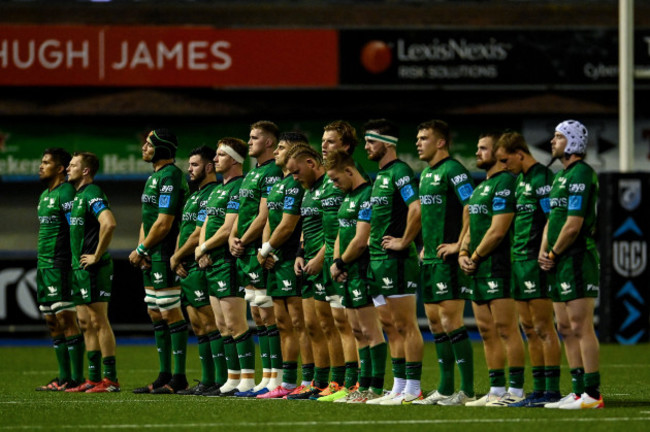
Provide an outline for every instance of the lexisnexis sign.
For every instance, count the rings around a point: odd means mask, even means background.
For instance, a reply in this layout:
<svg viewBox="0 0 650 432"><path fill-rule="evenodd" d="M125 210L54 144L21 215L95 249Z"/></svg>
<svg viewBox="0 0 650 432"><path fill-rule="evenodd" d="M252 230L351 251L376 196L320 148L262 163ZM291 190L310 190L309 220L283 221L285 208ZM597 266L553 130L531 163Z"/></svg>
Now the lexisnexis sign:
<svg viewBox="0 0 650 432"><path fill-rule="evenodd" d="M217 29L206 27L167 27L75 26L33 25L21 26L3 25L0 31L0 85L41 86L147 86L216 87L222 86L243 87L329 87L338 84L338 36L335 30L307 30Z"/></svg>

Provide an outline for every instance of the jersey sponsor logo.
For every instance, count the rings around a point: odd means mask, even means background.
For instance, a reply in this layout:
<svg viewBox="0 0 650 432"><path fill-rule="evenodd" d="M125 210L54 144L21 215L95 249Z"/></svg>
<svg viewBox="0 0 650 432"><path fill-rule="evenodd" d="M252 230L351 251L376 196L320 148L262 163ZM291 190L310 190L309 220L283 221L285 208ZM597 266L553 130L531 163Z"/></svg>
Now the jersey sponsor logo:
<svg viewBox="0 0 650 432"><path fill-rule="evenodd" d="M533 204L527 203L529 204L518 204L516 205L517 213L532 213L536 210L536 206Z"/></svg>
<svg viewBox="0 0 650 432"><path fill-rule="evenodd" d="M544 213L549 213L551 207L549 198L544 198L540 200L540 205Z"/></svg>
<svg viewBox="0 0 650 432"><path fill-rule="evenodd" d="M192 212L187 212L182 215L182 221L186 222L189 221L195 221L198 219L198 215L196 213Z"/></svg>
<svg viewBox="0 0 650 432"><path fill-rule="evenodd" d="M174 188L174 186L172 185L163 185L160 191L162 193L169 193L173 192ZM195 197L195 202L198 197L199 196Z"/></svg>
<svg viewBox="0 0 650 432"><path fill-rule="evenodd" d="M472 295L473 295L473 290L474 289L463 286L461 288L461 293Z"/></svg>
<svg viewBox="0 0 650 432"><path fill-rule="evenodd" d="M395 182L396 187L400 188L409 183L410 183L411 179L411 177L409 176L406 176L402 177Z"/></svg>
<svg viewBox="0 0 650 432"><path fill-rule="evenodd" d="M324 208L333 208L338 207L341 205L342 201L342 197L338 196L339 197L335 197L325 198L321 200L321 206Z"/></svg>
<svg viewBox="0 0 650 432"><path fill-rule="evenodd" d="M255 196L255 194L253 190L249 189L242 189L244 188L240 189L239 193L242 198L254 198Z"/></svg>
<svg viewBox="0 0 650 432"><path fill-rule="evenodd" d="M569 210L580 210L582 207L582 196L578 195L571 195L573 196L569 196L569 200L568 207Z"/></svg>
<svg viewBox="0 0 650 432"><path fill-rule="evenodd" d="M372 211L370 207L365 207L360 210L358 215L358 219L364 221L370 221L372 213Z"/></svg>
<svg viewBox="0 0 650 432"><path fill-rule="evenodd" d="M407 201L415 195L415 192L412 186L413 185L408 184L401 189L400 188L400 192L404 201Z"/></svg>
<svg viewBox="0 0 650 432"><path fill-rule="evenodd" d="M41 224L53 224L58 223L59 220L58 216L54 215L50 216L40 216L38 217L40 225Z"/></svg>
<svg viewBox="0 0 650 432"><path fill-rule="evenodd" d="M239 202L237 201L229 201L227 205L227 209L234 210L238 210L240 206Z"/></svg>
<svg viewBox="0 0 650 432"><path fill-rule="evenodd" d="M489 214L488 208L487 205L483 204L472 204L468 206L469 212L471 214L482 214L486 215Z"/></svg>
<svg viewBox="0 0 650 432"><path fill-rule="evenodd" d="M171 203L171 196L169 195L160 195L159 202L159 208L169 208Z"/></svg>
<svg viewBox="0 0 650 432"><path fill-rule="evenodd" d="M159 284L157 283L162 283L163 279L163 275L161 273L155 272L154 274L153 272L154 280L153 282Z"/></svg>
<svg viewBox="0 0 650 432"><path fill-rule="evenodd" d="M502 189L504 190L497 191L495 194L495 196L503 197L507 197L510 196L511 192L509 189Z"/></svg>
<svg viewBox="0 0 650 432"><path fill-rule="evenodd" d="M551 186L549 185L545 185L536 189L536 194L540 196L547 195L549 194L551 190Z"/></svg>
<svg viewBox="0 0 650 432"><path fill-rule="evenodd" d="M525 289L524 288L524 293L529 293L527 294L534 293L536 290L536 284L534 281L530 281L526 280L528 281L524 281Z"/></svg>
<svg viewBox="0 0 650 432"><path fill-rule="evenodd" d="M462 201L466 200L471 196L473 192L473 188L471 184L467 183L462 185L458 188L458 193Z"/></svg>
<svg viewBox="0 0 650 432"><path fill-rule="evenodd" d="M436 285L437 289L436 294L440 295L447 294L448 292L448 286L446 283L442 282L437 282Z"/></svg>
<svg viewBox="0 0 650 432"><path fill-rule="evenodd" d="M354 295L353 299L354 301L358 301L362 299L362 291L358 289L355 289L352 291L353 297Z"/></svg>
<svg viewBox="0 0 650 432"><path fill-rule="evenodd" d="M558 198L550 198L550 207L551 209L559 207L563 207L561 208L567 207L568 202L566 197L562 197Z"/></svg>
<svg viewBox="0 0 650 432"><path fill-rule="evenodd" d="M303 217L314 216L318 216L320 213L317 207L301 207L301 216Z"/></svg>
<svg viewBox="0 0 650 432"><path fill-rule="evenodd" d="M383 283L382 288L385 289L389 290L393 288L393 285L394 283L392 279L388 277L381 278Z"/></svg>
<svg viewBox="0 0 650 432"><path fill-rule="evenodd" d="M300 188L293 187L295 188L287 188L285 192L285 194L290 195L298 195L300 192Z"/></svg>
<svg viewBox="0 0 650 432"><path fill-rule="evenodd" d="M339 223L339 226L343 228L353 227L356 226L357 222L356 220L352 219L344 219L340 218L338 219Z"/></svg>
<svg viewBox="0 0 650 432"><path fill-rule="evenodd" d="M389 205L389 199L388 197L380 196L373 196L372 198L371 196L371 201L372 205Z"/></svg>
<svg viewBox="0 0 650 432"><path fill-rule="evenodd" d="M488 288L487 293L493 294L498 292L499 290L499 283L495 281L488 281L487 284L488 284Z"/></svg>
<svg viewBox="0 0 650 432"><path fill-rule="evenodd" d="M157 202L157 196L153 195L149 195L143 194L141 197L141 202L143 203L147 203L156 204Z"/></svg>
<svg viewBox="0 0 650 432"><path fill-rule="evenodd" d="M249 271L248 276L251 280L251 283L259 283L261 280L259 273L255 272L250 272Z"/></svg>
<svg viewBox="0 0 650 432"><path fill-rule="evenodd" d="M227 287L227 283L224 281L218 281L218 287L217 291L219 292L223 292L226 291Z"/></svg>
<svg viewBox="0 0 650 432"><path fill-rule="evenodd" d="M65 211L71 211L71 210L73 206L73 201L67 201L62 204L62 209Z"/></svg>
<svg viewBox="0 0 650 432"><path fill-rule="evenodd" d="M268 176L270 177L266 177L265 182L268 185L272 185L281 180L282 179L278 176ZM258 178L259 174L255 177Z"/></svg>
<svg viewBox="0 0 650 432"><path fill-rule="evenodd" d="M201 209L198 214L196 218L196 220L200 222L204 222L206 218L206 215L207 213L205 209Z"/></svg>
<svg viewBox="0 0 650 432"><path fill-rule="evenodd" d="M500 211L505 209L506 207L506 201L504 198L498 197L494 197L493 200L492 205L493 211Z"/></svg>
<svg viewBox="0 0 650 432"><path fill-rule="evenodd" d="M267 202L267 206L269 210L283 210L284 208L284 203L280 202Z"/></svg>
<svg viewBox="0 0 650 432"><path fill-rule="evenodd" d="M569 184L568 191L569 189L569 193L577 193L585 191L586 187L584 183L571 183L573 184Z"/></svg>
<svg viewBox="0 0 650 432"><path fill-rule="evenodd" d="M325 291L325 286L323 284L319 283L315 283L314 285L315 289L318 293L324 293Z"/></svg>
<svg viewBox="0 0 650 432"><path fill-rule="evenodd" d="M591 284L587 284L587 291L599 291L599 286Z"/></svg>
<svg viewBox="0 0 650 432"><path fill-rule="evenodd" d="M94 213L97 214L106 208L104 201L100 199L96 199L91 201L90 204L92 208Z"/></svg>
<svg viewBox="0 0 650 432"><path fill-rule="evenodd" d="M455 176L451 179L452 184L455 186L462 182L469 180L467 174L463 173Z"/></svg>
<svg viewBox="0 0 650 432"><path fill-rule="evenodd" d="M428 205L443 204L443 199L442 195L437 194L435 195L430 195L426 194L428 195L420 195L420 200L422 205Z"/></svg>
<svg viewBox="0 0 650 432"><path fill-rule="evenodd" d="M294 197L288 196L284 198L284 207L285 209L289 209L292 208L296 201Z"/></svg>
<svg viewBox="0 0 650 432"><path fill-rule="evenodd" d="M291 291L293 288L293 284L291 280L282 280L282 283L283 285L281 289L283 291Z"/></svg>
<svg viewBox="0 0 650 432"><path fill-rule="evenodd" d="M82 217L70 217L69 224L72 226L83 226L85 222L85 219Z"/></svg>

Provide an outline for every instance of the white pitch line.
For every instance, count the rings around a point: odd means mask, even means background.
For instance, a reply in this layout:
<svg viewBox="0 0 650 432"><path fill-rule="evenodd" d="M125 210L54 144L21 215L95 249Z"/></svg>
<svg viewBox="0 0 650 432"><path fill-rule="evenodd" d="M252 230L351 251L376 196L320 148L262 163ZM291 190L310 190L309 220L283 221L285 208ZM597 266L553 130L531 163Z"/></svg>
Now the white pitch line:
<svg viewBox="0 0 650 432"><path fill-rule="evenodd" d="M547 418L531 419L527 418L515 419L511 418L495 419L451 419L409 420L348 421L335 421L281 422L255 422L219 423L187 423L165 424L126 424L100 425L96 424L80 425L57 425L57 429L121 429L144 428L195 428L199 427L244 428L265 426L286 427L309 426L348 426L371 425L381 426L400 425L425 425L471 423L542 423L556 422L560 423L579 422L583 423L604 421L608 422L649 421L650 417L612 417L610 418ZM0 430L21 429L41 429L48 428L52 426L32 425L18 425L14 426L0 426Z"/></svg>

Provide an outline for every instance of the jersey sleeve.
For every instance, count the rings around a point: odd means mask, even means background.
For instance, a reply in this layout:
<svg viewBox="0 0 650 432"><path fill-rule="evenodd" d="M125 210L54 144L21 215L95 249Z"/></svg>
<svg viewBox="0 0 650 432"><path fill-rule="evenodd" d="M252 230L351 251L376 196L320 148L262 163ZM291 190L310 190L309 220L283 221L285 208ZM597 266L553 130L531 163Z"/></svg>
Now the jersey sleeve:
<svg viewBox="0 0 650 432"><path fill-rule="evenodd" d="M533 187L536 198L539 204L539 206L547 217L550 212L550 195L551 185L553 176L549 169L540 170L540 174L536 176L533 181Z"/></svg>
<svg viewBox="0 0 650 432"><path fill-rule="evenodd" d="M363 197L359 204L360 209L358 213L357 220L359 222L363 222L370 223L372 212L372 205L370 199L370 193L366 193ZM370 187L367 189L370 191Z"/></svg>
<svg viewBox="0 0 650 432"><path fill-rule="evenodd" d="M71 214L73 205L76 191L72 185L64 184L58 197L61 212L64 216L70 226ZM68 185L70 187L64 187Z"/></svg>
<svg viewBox="0 0 650 432"><path fill-rule="evenodd" d="M493 215L514 213L516 204L515 191L515 178L508 174L501 174L498 182L496 182L492 201L492 211Z"/></svg>
<svg viewBox="0 0 650 432"><path fill-rule="evenodd" d="M462 206L466 205L469 201L474 189L474 183L472 178L468 171L460 164L454 164L454 166L449 173L450 178L449 179L453 187L453 189Z"/></svg>
<svg viewBox="0 0 650 432"><path fill-rule="evenodd" d="M592 190L592 180L593 178L591 170L583 164L582 165L576 166L571 176L567 181L568 199L568 216L577 216L584 217L588 211L589 195Z"/></svg>
<svg viewBox="0 0 650 432"><path fill-rule="evenodd" d="M283 205L283 213L294 215L301 215L301 205L304 193L304 189L296 183L291 185L291 187L285 188L285 193Z"/></svg>
<svg viewBox="0 0 650 432"><path fill-rule="evenodd" d="M419 190L416 178L409 166L404 163L401 163L396 165L393 179L395 186L399 191L400 195L407 206L419 199Z"/></svg>
<svg viewBox="0 0 650 432"><path fill-rule="evenodd" d="M179 180L173 175L169 175L162 178L159 183L158 212L164 214L169 214L174 215L178 213L181 206L183 205L184 191Z"/></svg>
<svg viewBox="0 0 650 432"><path fill-rule="evenodd" d="M237 188L232 190L226 207L226 212L227 214L232 213L239 213L240 203L239 188Z"/></svg>
<svg viewBox="0 0 650 432"><path fill-rule="evenodd" d="M280 180L280 176L272 172L267 172L267 175L263 179L260 186L261 192L261 198L267 198L274 184Z"/></svg>
<svg viewBox="0 0 650 432"><path fill-rule="evenodd" d="M102 212L110 209L109 204L105 196L99 188L93 188L91 191L92 195L87 202L87 208L90 213L97 219Z"/></svg>

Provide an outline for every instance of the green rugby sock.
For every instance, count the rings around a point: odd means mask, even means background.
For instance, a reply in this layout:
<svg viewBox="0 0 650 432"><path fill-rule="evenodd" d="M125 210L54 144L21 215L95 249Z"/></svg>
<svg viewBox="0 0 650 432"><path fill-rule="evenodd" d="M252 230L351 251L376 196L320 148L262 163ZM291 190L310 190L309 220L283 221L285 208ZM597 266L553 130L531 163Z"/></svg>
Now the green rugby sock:
<svg viewBox="0 0 650 432"><path fill-rule="evenodd" d="M84 381L84 342L82 334L78 334L70 337L66 337L66 344L70 358L71 374L72 380L80 383Z"/></svg>
<svg viewBox="0 0 650 432"><path fill-rule="evenodd" d="M282 377L283 384L284 383L292 385L295 385L297 380L297 362L292 362L288 361L283 363L282 368L283 372Z"/></svg>
<svg viewBox="0 0 650 432"><path fill-rule="evenodd" d="M209 335L201 335L197 337L198 341L198 350L202 374L201 383L207 386L212 386L215 382L215 368L210 344Z"/></svg>
<svg viewBox="0 0 650 432"><path fill-rule="evenodd" d="M115 356L108 356L103 358L102 362L104 367L104 373L103 371L104 378L106 378L113 382L117 382L116 364L116 360Z"/></svg>
<svg viewBox="0 0 650 432"><path fill-rule="evenodd" d="M331 367L332 374L331 381L341 385L344 383L346 370L345 366L338 366L334 367Z"/></svg>
<svg viewBox="0 0 650 432"><path fill-rule="evenodd" d="M467 396L471 397L475 396L474 389L473 351L468 333L465 327L463 326L449 333L452 347L456 363L460 372L461 383L460 388Z"/></svg>
<svg viewBox="0 0 650 432"><path fill-rule="evenodd" d="M372 378L370 387L376 394L379 390L383 390L387 356L387 344L384 342L370 348L370 353L372 365ZM393 363L393 371L395 365ZM404 361L404 368L405 366L405 359Z"/></svg>
<svg viewBox="0 0 650 432"><path fill-rule="evenodd" d="M159 360L159 372L162 373L171 374L171 338L168 327L166 322L162 321L158 321L153 323L155 339Z"/></svg>
<svg viewBox="0 0 650 432"><path fill-rule="evenodd" d="M509 387L517 389L523 389L524 381L524 367L509 367Z"/></svg>
<svg viewBox="0 0 650 432"><path fill-rule="evenodd" d="M327 387L329 381L330 369L328 366L323 368L315 367L314 379L313 377L315 387L319 388L323 388Z"/></svg>
<svg viewBox="0 0 650 432"><path fill-rule="evenodd" d="M219 331L216 330L208 334L212 358L215 372L215 383L224 384L227 380L227 367L223 339Z"/></svg>
<svg viewBox="0 0 650 432"><path fill-rule="evenodd" d="M505 375L505 369L491 369L488 371L489 375L490 387L505 387L506 382Z"/></svg>
<svg viewBox="0 0 650 432"><path fill-rule="evenodd" d="M225 355L227 366L228 371L235 371L235 373L240 373L239 359L238 359L236 347L234 339L230 336L228 336L223 338L224 347Z"/></svg>
<svg viewBox="0 0 650 432"><path fill-rule="evenodd" d="M186 366L188 331L188 326L186 320L182 320L170 325L169 328L171 342L171 346L174 362L174 375L185 375Z"/></svg>
<svg viewBox="0 0 650 432"><path fill-rule="evenodd" d="M251 331L247 331L236 339L235 340L236 348L239 359L239 364L240 370L255 370L255 347Z"/></svg>
<svg viewBox="0 0 650 432"><path fill-rule="evenodd" d="M545 366L545 387L546 391L556 392L560 391L560 366Z"/></svg>
<svg viewBox="0 0 650 432"><path fill-rule="evenodd" d="M359 379L359 368L357 362L346 362L345 367L344 386L349 389L355 385Z"/></svg>
<svg viewBox="0 0 650 432"><path fill-rule="evenodd" d="M61 383L68 382L71 378L71 373L70 358L66 344L65 336L61 335L53 337L53 346L55 353L59 370L58 377Z"/></svg>
<svg viewBox="0 0 650 432"><path fill-rule="evenodd" d="M267 328L264 326L258 326L256 329L261 358L262 368L267 370L271 369L271 365L269 349L269 344Z"/></svg>
<svg viewBox="0 0 650 432"><path fill-rule="evenodd" d="M358 350L359 354L360 361L359 376L359 390L366 390L370 387L372 375L372 364L370 348L371 347L367 346Z"/></svg>
<svg viewBox="0 0 650 432"><path fill-rule="evenodd" d="M445 333L433 334L436 351L438 358L438 363L440 375L440 380L438 388L438 392L444 395L451 395L454 391L454 354L451 341L450 336Z"/></svg>
<svg viewBox="0 0 650 432"><path fill-rule="evenodd" d="M532 370L533 384L533 392L542 392L546 389L546 385L545 366L534 366L530 369Z"/></svg>
<svg viewBox="0 0 650 432"><path fill-rule="evenodd" d="M88 360L88 379L93 382L97 382L101 381L102 377L101 368L102 362L101 351L97 350L98 351L87 351L86 355Z"/></svg>
<svg viewBox="0 0 650 432"><path fill-rule="evenodd" d="M578 368L574 368L570 369L570 372L572 380L572 392L577 395L581 395L584 391L584 368L580 367Z"/></svg>
<svg viewBox="0 0 650 432"><path fill-rule="evenodd" d="M271 367L273 369L281 370L283 367L283 361L282 357L280 337L279 332L277 325L272 325L267 327L268 338Z"/></svg>
<svg viewBox="0 0 650 432"><path fill-rule="evenodd" d="M585 392L590 396L595 399L600 399L600 372L594 372L592 373L584 373L584 382Z"/></svg>

